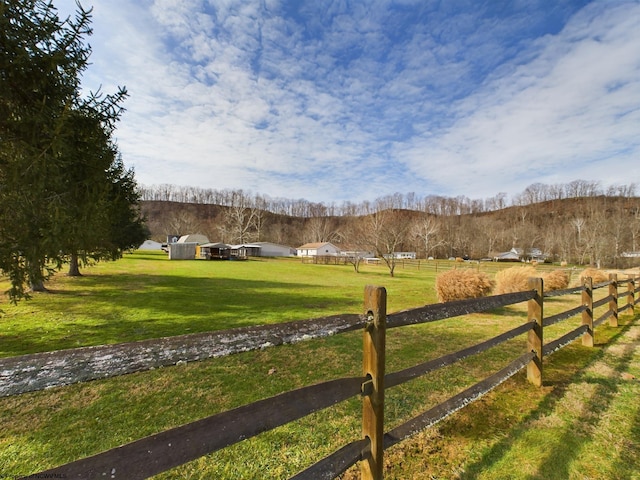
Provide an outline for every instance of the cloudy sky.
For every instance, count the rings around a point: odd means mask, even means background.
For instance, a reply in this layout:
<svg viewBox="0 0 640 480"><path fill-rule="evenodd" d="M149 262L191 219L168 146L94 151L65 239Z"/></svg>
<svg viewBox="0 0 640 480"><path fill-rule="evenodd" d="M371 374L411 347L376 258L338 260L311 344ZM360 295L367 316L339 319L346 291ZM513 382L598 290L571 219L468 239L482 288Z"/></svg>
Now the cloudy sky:
<svg viewBox="0 0 640 480"><path fill-rule="evenodd" d="M605 186L640 182L640 1L619 0L380 0L80 0L85 8L93 6L92 64L83 77L84 88L109 93L124 85L130 94L116 136L126 164L135 168L138 182L145 185L169 184L219 189L241 189L269 196L327 202L371 200L394 192L487 198L503 192L513 197L532 183L559 184L578 180L599 181ZM74 10L74 0L53 0L63 17Z"/></svg>

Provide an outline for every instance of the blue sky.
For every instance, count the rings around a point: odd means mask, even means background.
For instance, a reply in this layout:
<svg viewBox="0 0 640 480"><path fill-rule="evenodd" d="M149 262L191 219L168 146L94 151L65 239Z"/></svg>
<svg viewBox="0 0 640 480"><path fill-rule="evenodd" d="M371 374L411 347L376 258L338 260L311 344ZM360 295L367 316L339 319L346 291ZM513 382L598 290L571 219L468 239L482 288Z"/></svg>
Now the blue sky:
<svg viewBox="0 0 640 480"><path fill-rule="evenodd" d="M304 1L252 0L80 0L85 8L93 6L92 64L82 78L85 89L110 92L123 85L130 91L116 137L126 165L134 167L139 184L170 184L219 189L241 189L274 197L330 202L371 200L394 192L482 199L504 192L513 197L533 183L558 184L580 179L601 182L603 187L640 182L640 2L620 0L586 1L486 0ZM73 11L75 1L53 0L63 17Z"/></svg>

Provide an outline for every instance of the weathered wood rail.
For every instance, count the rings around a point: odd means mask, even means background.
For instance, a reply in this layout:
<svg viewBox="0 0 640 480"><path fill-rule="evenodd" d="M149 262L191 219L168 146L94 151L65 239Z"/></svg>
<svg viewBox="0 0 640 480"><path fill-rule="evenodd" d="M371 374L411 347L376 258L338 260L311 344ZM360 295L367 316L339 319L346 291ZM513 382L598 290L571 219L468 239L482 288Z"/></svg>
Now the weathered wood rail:
<svg viewBox="0 0 640 480"><path fill-rule="evenodd" d="M544 293L542 279L530 279L530 290L504 295L432 305L387 315L385 288L369 286L365 288L364 313L264 327L254 327L150 341L31 355L1 360L0 367L4 396L110 375L105 367L113 365L117 375L148 368L155 363L196 360L359 329L363 330L363 376L336 379L290 391L174 428L77 461L35 474L43 477L77 479L119 478L130 480L146 478L354 397L361 396L363 400L363 435L293 477L297 479L334 478L359 461L363 479L382 479L383 450L436 423L477 399L525 368L530 382L542 386L544 358L580 337L584 345L593 346L594 329L608 318L611 326L618 326L618 313L629 310L634 314L640 277L618 281L617 275L611 275L609 281L596 285L587 277L580 287ZM385 338L387 329L435 321L527 301L529 317L524 324L474 346L392 373L385 373ZM384 428L385 390L404 383L499 345L526 333L527 341L523 353L498 371L442 403L385 433ZM581 293L580 306L550 317L544 318L544 298ZM581 326L548 343L544 344L544 327L581 314ZM132 371L103 360L110 356L122 355L127 361L140 359ZM608 295L597 302L593 302L593 290L608 287ZM626 284L626 301L621 308L619 288ZM605 305L608 309L594 321L594 310ZM72 364L79 359L83 363L78 369ZM210 342L221 343L220 347L211 347ZM207 347L206 354L198 349ZM82 369L93 371L87 375ZM41 377L38 368L45 372Z"/></svg>

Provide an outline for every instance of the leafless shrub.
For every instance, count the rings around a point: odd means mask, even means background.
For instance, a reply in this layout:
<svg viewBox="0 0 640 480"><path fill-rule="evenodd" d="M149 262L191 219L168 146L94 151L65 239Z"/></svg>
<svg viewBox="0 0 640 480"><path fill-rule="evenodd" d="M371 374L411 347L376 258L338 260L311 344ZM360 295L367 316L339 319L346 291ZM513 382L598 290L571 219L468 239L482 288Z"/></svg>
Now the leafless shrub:
<svg viewBox="0 0 640 480"><path fill-rule="evenodd" d="M449 301L483 297L491 293L494 283L487 274L470 269L460 269L456 270L450 270L440 274L436 277L435 286L437 295L440 302L445 302Z"/></svg>
<svg viewBox="0 0 640 480"><path fill-rule="evenodd" d="M544 291L551 291L563 289L568 287L570 279L569 273L565 270L558 269L550 272L547 272L541 275L542 279L543 279Z"/></svg>
<svg viewBox="0 0 640 480"><path fill-rule="evenodd" d="M601 270L594 268L588 268L583 270L579 276L579 278L584 278L591 277L594 284L605 282L609 280L609 277L607 273Z"/></svg>
<svg viewBox="0 0 640 480"><path fill-rule="evenodd" d="M515 266L500 271L496 275L496 283L495 294L501 294L524 291L529 289L528 284L528 279L531 277L537 277L539 275L535 268L530 266Z"/></svg>

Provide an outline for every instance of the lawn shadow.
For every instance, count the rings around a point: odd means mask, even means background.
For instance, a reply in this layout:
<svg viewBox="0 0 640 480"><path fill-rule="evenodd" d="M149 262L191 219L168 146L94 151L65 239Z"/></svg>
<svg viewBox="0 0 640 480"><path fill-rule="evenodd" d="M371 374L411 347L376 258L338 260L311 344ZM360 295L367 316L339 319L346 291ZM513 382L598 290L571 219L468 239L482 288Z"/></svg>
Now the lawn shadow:
<svg viewBox="0 0 640 480"><path fill-rule="evenodd" d="M360 311L361 300L338 296L320 285L293 283L285 279L277 281L210 277L187 277L162 274L127 273L121 274L77 277L73 290L52 289L49 293L38 294L56 299L46 302L46 309L56 320L47 326L47 335L42 335L42 325L22 325L19 341L4 345L4 356L47 351L91 345L109 344L247 326L315 318L340 313L355 313ZM82 313L78 303L89 297L92 307L90 314Z"/></svg>
<svg viewBox="0 0 640 480"><path fill-rule="evenodd" d="M536 474L523 477L528 480L553 479L563 480L569 478L571 462L576 459L583 448L591 439L584 428L597 428L601 418L598 414L594 423L594 413L606 412L617 394L621 380L619 375L615 378L592 378L586 370L604 357L604 350L599 349L577 372L565 379L558 379L545 382L544 387L553 387L536 409L532 411L517 424L510 429L510 434L491 448L477 461L465 467L465 471L459 478L464 479L477 479L490 466L496 464L506 457L510 450L527 432L528 428L533 421L552 414L565 398L570 385L579 382L594 385L594 389L579 415L570 425L565 426L563 434L550 445L545 445L546 456L540 459ZM619 374L625 372L630 366L636 347L632 344L625 344L613 369ZM632 320L621 328L611 339L608 345L613 344L638 321ZM625 475L618 478L632 478L632 472L619 459L615 461ZM636 432L640 429L638 416L635 417L633 428ZM562 350L553 356L562 357Z"/></svg>

